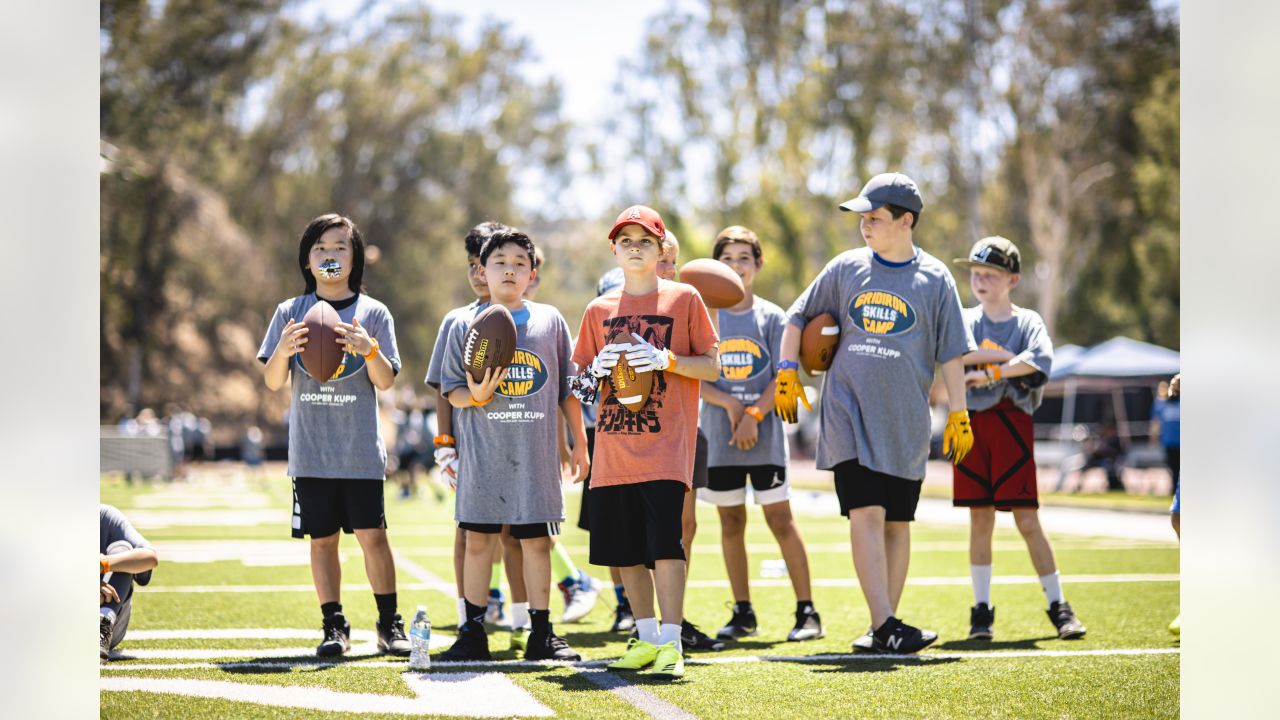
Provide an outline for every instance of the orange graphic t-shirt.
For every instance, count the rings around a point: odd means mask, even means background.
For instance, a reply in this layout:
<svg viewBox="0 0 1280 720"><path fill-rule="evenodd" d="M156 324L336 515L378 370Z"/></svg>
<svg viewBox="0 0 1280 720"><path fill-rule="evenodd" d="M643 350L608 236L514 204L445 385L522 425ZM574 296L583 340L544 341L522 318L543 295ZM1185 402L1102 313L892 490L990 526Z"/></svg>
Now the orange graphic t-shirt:
<svg viewBox="0 0 1280 720"><path fill-rule="evenodd" d="M591 479L592 487L638 483L656 480L679 480L691 488L698 417L699 381L668 371L655 371L654 386L646 405L638 412L632 412L617 402L607 379L601 382ZM717 346L718 339L703 301L691 285L661 280L656 291L635 297L619 289L595 299L585 311L572 360L581 369L589 365L603 346L612 343L634 342L634 332L659 349L669 349L680 357L703 355Z"/></svg>

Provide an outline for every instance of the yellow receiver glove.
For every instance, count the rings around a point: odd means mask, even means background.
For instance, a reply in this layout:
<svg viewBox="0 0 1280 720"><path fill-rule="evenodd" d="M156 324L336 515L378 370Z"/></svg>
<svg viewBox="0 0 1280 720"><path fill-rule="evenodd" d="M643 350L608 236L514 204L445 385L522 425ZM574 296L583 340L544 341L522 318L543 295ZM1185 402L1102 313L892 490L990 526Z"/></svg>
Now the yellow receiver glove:
<svg viewBox="0 0 1280 720"><path fill-rule="evenodd" d="M950 412L944 432L943 456L952 461L954 465L959 465L972 448L974 439L967 410Z"/></svg>
<svg viewBox="0 0 1280 720"><path fill-rule="evenodd" d="M797 399L809 411L811 407L799 378L797 369L788 368L779 371L776 378L775 399L775 411L785 422L796 423L798 419L798 408Z"/></svg>

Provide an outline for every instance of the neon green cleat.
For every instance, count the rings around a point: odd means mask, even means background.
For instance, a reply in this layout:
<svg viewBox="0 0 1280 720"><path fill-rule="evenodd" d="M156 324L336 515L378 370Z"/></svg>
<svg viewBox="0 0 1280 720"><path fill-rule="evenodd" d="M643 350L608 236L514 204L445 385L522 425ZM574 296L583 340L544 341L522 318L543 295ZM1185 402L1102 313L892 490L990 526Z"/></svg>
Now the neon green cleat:
<svg viewBox="0 0 1280 720"><path fill-rule="evenodd" d="M515 651L522 652L526 651L529 637L532 631L527 628L516 628L511 630L510 643L510 650Z"/></svg>
<svg viewBox="0 0 1280 720"><path fill-rule="evenodd" d="M683 657L675 641L673 641L657 647L657 653L653 667L647 674L663 678L678 679L684 677L685 667Z"/></svg>
<svg viewBox="0 0 1280 720"><path fill-rule="evenodd" d="M628 643L627 650L621 658L606 667L610 670L637 671L653 663L658 656L660 650L654 644L631 638Z"/></svg>
<svg viewBox="0 0 1280 720"><path fill-rule="evenodd" d="M1180 614L1169 624L1168 629L1172 634L1180 636Z"/></svg>

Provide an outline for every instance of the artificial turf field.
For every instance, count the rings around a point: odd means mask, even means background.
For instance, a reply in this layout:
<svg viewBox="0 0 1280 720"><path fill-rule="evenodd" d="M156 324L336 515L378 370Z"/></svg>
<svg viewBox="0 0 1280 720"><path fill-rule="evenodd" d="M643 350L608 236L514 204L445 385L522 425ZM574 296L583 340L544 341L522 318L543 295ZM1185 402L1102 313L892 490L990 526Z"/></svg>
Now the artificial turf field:
<svg viewBox="0 0 1280 720"><path fill-rule="evenodd" d="M914 524L910 575L899 614L905 621L938 631L940 640L917 658L850 655L850 643L870 622L851 567L847 521L832 513L806 511L822 501L796 502L798 523L808 546L815 600L828 635L805 644L784 641L793 621L794 597L786 577L760 577L761 561L781 558L759 510L752 504L747 539L759 636L731 644L724 652L691 654L684 680L676 682L603 672L603 664L622 654L626 638L611 633L613 594L607 590L583 622L555 627L585 659L576 666L518 663L503 629L489 632L495 662L463 666L434 665L428 674L408 673L404 659L377 655L372 645L375 610L354 536L342 539L344 611L353 626L353 653L338 663L319 663L311 650L320 639L320 619L307 561L307 543L289 538L290 483L282 476L245 477L237 471L195 472L187 482L125 485L119 478L102 479L101 500L119 507L158 550L162 560L150 585L135 591L132 623L115 659L100 669L102 718L278 718L520 716L600 718L687 717L1050 718L1177 717L1180 665L1177 640L1165 627L1178 611L1179 550L1171 532L1168 542L1059 534L1052 536L1068 599L1090 631L1084 640L1059 641L1044 613L1044 600L1019 535L998 527L995 544L996 640L967 642L969 590L965 525ZM397 558L399 604L406 621L421 602L430 608L436 652L451 643L456 621L452 584L452 505L425 496L402 502L387 484L388 533ZM728 619L730 595L719 549L719 529L714 507L701 504L685 615L711 634ZM587 535L567 522L561 539L576 562L600 579L608 573L585 565ZM579 493L569 492L569 518L576 518ZM552 617L564 608L553 588Z"/></svg>

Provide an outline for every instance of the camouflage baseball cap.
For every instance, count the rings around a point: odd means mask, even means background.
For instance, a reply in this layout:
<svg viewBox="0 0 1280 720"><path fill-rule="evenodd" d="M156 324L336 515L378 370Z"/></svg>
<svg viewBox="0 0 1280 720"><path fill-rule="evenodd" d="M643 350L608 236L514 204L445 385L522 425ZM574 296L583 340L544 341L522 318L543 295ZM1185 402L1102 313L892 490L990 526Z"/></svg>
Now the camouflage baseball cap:
<svg viewBox="0 0 1280 720"><path fill-rule="evenodd" d="M953 261L956 265L963 267L983 266L990 267L1012 273L1020 273L1020 252L1014 243L1006 238L999 236L990 236L976 242L970 252L968 258L958 258Z"/></svg>

